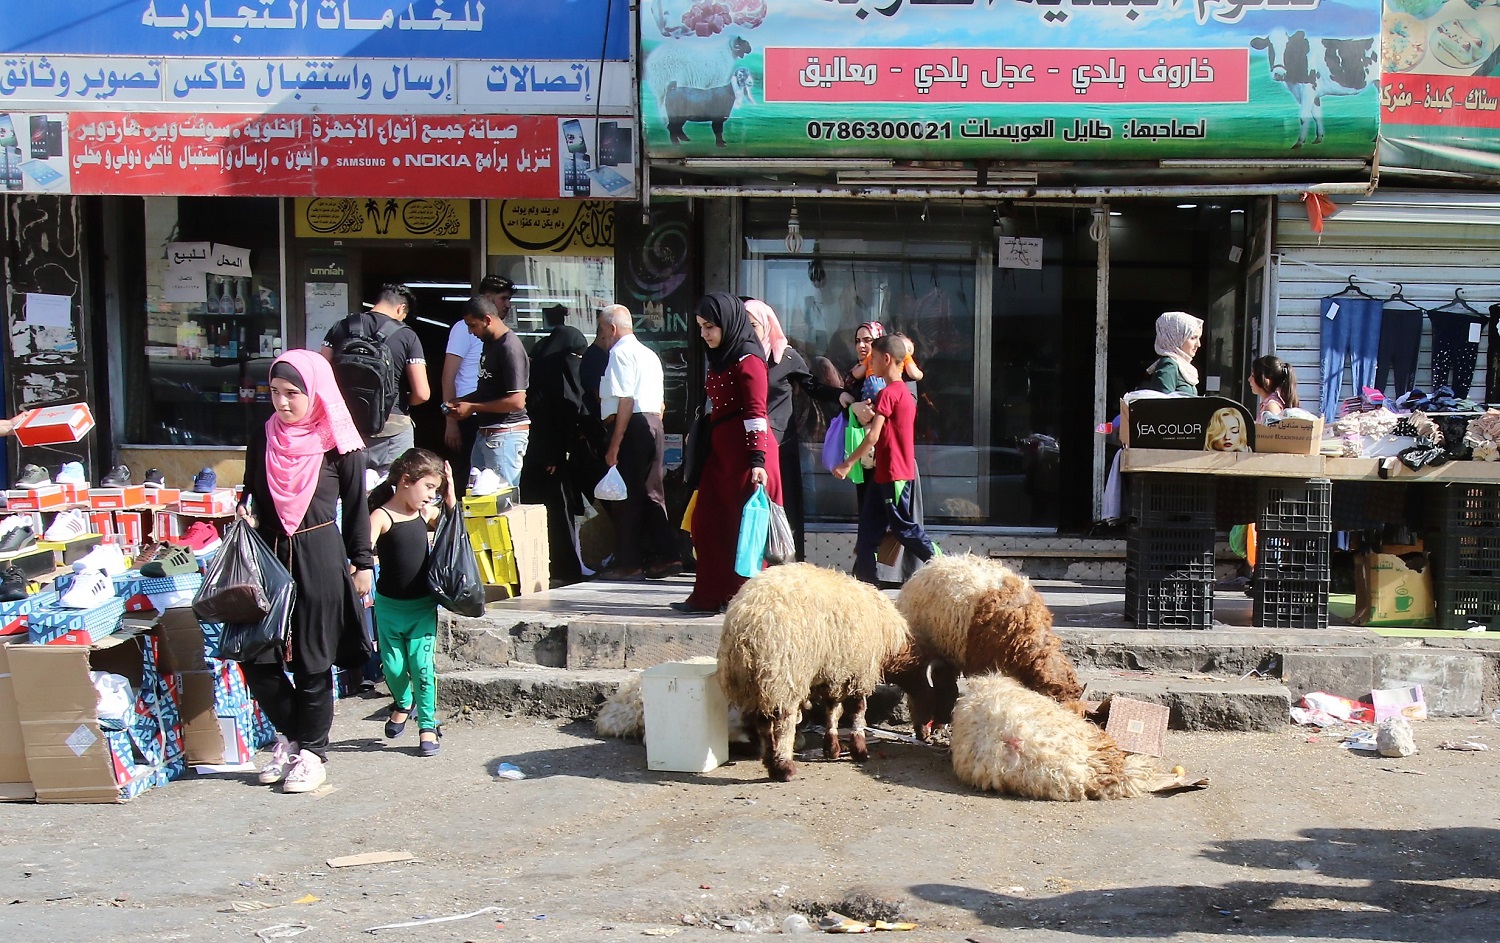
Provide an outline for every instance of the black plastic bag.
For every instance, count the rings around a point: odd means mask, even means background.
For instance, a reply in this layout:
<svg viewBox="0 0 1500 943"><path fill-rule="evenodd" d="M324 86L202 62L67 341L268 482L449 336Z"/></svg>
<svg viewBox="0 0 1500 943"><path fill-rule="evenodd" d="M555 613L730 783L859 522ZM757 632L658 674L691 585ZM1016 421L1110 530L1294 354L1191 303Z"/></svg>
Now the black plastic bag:
<svg viewBox="0 0 1500 943"><path fill-rule="evenodd" d="M230 525L219 552L211 564L200 588L193 599L192 608L201 621L223 623L257 623L270 611L271 603L263 585L263 579L254 544L265 544L249 524L238 519Z"/></svg>
<svg viewBox="0 0 1500 943"><path fill-rule="evenodd" d="M704 413L701 407L691 423L685 439L683 462L681 466L681 472L683 483L689 491L696 489L698 485L711 448L711 414Z"/></svg>
<svg viewBox="0 0 1500 943"><path fill-rule="evenodd" d="M220 659L242 662L252 661L267 650L284 645L288 635L296 588L291 575L271 549L248 524L241 522L240 526L245 533L254 553L254 562L260 575L260 586L268 602L266 614L260 619L225 623L220 642Z"/></svg>
<svg viewBox="0 0 1500 943"><path fill-rule="evenodd" d="M768 531L767 545L764 557L765 565L771 566L795 562L795 542L793 532L783 506L773 502L770 506L770 525Z"/></svg>
<svg viewBox="0 0 1500 943"><path fill-rule="evenodd" d="M437 530L429 558L428 587L443 607L460 615L476 618L485 612L486 593L469 537L461 516L452 510L445 510Z"/></svg>

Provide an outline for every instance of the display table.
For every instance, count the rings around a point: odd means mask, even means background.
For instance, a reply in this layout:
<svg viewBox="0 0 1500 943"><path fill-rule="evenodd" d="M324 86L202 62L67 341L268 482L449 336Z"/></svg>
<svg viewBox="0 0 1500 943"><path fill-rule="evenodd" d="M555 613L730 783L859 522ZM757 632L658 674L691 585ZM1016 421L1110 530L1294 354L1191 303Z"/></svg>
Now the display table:
<svg viewBox="0 0 1500 943"><path fill-rule="evenodd" d="M1380 478L1379 467L1386 459L1362 458L1334 458L1317 455L1292 455L1265 453L1198 452L1152 449L1127 449L1122 452L1121 473L1205 474L1214 476L1308 478L1446 484L1455 483L1500 484L1500 462L1457 461L1413 471L1398 463L1388 478Z"/></svg>

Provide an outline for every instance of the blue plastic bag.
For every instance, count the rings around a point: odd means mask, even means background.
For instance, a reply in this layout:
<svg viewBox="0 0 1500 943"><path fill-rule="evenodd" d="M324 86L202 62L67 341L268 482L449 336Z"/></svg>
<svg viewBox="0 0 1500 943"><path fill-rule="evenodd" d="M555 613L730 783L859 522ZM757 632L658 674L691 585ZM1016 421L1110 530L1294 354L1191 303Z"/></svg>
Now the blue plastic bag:
<svg viewBox="0 0 1500 943"><path fill-rule="evenodd" d="M848 419L845 411L841 410L830 420L823 445L822 452L822 462L825 468L831 473L836 466L842 463L845 457L845 438Z"/></svg>
<svg viewBox="0 0 1500 943"><path fill-rule="evenodd" d="M753 577L761 571L769 533L770 521L770 502L763 484L758 486L744 506L738 539L735 570L738 575L748 578Z"/></svg>

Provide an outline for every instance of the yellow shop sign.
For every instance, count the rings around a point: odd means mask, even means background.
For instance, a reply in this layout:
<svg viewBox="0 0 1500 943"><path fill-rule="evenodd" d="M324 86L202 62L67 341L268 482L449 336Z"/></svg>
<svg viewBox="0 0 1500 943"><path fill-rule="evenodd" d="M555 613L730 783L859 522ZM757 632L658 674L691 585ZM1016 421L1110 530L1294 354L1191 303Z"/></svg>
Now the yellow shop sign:
<svg viewBox="0 0 1500 943"><path fill-rule="evenodd" d="M535 255L612 256L614 252L614 201L598 200L493 200L488 202L488 253L492 255Z"/></svg>
<svg viewBox="0 0 1500 943"><path fill-rule="evenodd" d="M463 199L325 198L297 198L294 202L295 209L294 232L300 238L421 240L427 239L468 240L471 234L471 201Z"/></svg>

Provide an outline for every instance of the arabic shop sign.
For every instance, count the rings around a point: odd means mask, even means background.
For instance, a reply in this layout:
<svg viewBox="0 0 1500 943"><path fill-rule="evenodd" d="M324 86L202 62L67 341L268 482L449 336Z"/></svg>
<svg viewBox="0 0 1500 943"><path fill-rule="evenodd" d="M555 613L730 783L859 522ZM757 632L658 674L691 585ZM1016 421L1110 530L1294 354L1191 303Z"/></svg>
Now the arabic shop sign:
<svg viewBox="0 0 1500 943"><path fill-rule="evenodd" d="M1500 7L1457 0L1388 0L1383 21L1383 52L1381 164L1389 167L1500 175Z"/></svg>
<svg viewBox="0 0 1500 943"><path fill-rule="evenodd" d="M294 201L294 234L300 238L331 239L386 239L409 240L427 239L468 240L471 232L471 204L468 200L373 198L299 198Z"/></svg>
<svg viewBox="0 0 1500 943"><path fill-rule="evenodd" d="M641 116L651 157L792 157L932 159L1155 159L1175 157L1370 157L1374 151L1378 113L1379 0L799 0L731 5L733 13L709 18L670 9L687 5L655 1L641 6Z"/></svg>
<svg viewBox="0 0 1500 943"><path fill-rule="evenodd" d="M628 5L617 0L576 0L545 2L530 0L338 0L54 0L34 3L11 1L0 14L0 54L311 58L364 57L456 59L520 59L629 60L630 49Z"/></svg>
<svg viewBox="0 0 1500 943"><path fill-rule="evenodd" d="M557 255L595 257L613 256L615 243L615 210L612 202L592 200L569 201L553 200L492 200L487 203L488 255Z"/></svg>

